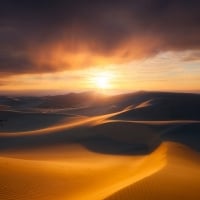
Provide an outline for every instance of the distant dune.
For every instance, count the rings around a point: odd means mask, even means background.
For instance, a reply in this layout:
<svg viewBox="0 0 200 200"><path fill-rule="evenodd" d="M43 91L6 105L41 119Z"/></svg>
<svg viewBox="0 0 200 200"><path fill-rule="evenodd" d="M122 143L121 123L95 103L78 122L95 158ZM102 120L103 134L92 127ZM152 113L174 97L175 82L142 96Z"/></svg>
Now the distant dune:
<svg viewBox="0 0 200 200"><path fill-rule="evenodd" d="M0 199L9 199L24 200L28 199L41 200L62 200L67 199L82 200L120 199L124 200L137 199L145 200L166 199L177 199L200 200L200 195L199 191L200 179L200 95L183 93L146 92L137 92L128 94L112 96L101 96L95 93L86 93L44 97L20 97L16 98L6 97L0 97Z"/></svg>

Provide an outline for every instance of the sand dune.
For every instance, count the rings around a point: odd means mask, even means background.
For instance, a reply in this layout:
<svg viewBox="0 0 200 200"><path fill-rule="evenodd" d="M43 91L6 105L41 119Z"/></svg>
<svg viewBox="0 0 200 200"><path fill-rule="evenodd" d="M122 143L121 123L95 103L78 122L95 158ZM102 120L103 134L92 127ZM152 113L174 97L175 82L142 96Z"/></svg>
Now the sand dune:
<svg viewBox="0 0 200 200"><path fill-rule="evenodd" d="M136 183L130 185L117 192L106 199L107 200L112 200L121 199L125 200L134 199L141 199L145 200L150 199L161 199L165 200L172 199L172 200L179 199L190 200L188 199L196 200L200 199L199 187L200 183L200 173L199 169L200 165L200 155L184 146L179 144L171 143L166 143L167 150L166 159L166 165L160 170L148 177L142 179Z"/></svg>
<svg viewBox="0 0 200 200"><path fill-rule="evenodd" d="M89 151L81 146L75 145L71 145L71 147L62 147L51 149L43 149L43 155L40 154L41 148L38 152L30 150L23 155L23 153L16 155L8 153L6 157L1 157L0 162L0 175L1 179L0 192L0 199L89 199L102 199L106 198L111 199L174 199L178 197L183 197L183 199L199 199L199 187L200 180L199 178L200 156L185 146L173 143L164 143L156 151L146 156L119 156L99 154ZM57 157L61 151L63 156ZM55 155L51 156L52 150ZM8 158L13 156L19 158Z"/></svg>
<svg viewBox="0 0 200 200"><path fill-rule="evenodd" d="M168 93L164 93L154 92L148 93L143 92L145 93L139 94L134 98L128 101L129 105L133 104L134 105L136 109L131 110L128 112L117 115L114 119L123 119L128 120L126 119L137 120L192 120L200 120L199 111L200 113L200 95L196 94L188 94Z"/></svg>
<svg viewBox="0 0 200 200"><path fill-rule="evenodd" d="M199 193L200 175L199 169L200 165L200 125L198 109L200 95L164 93L152 93L141 92L133 94L120 95L113 97L107 97L100 101L92 95L92 100L87 102L88 106L80 100L91 98L84 95L76 95L76 107L70 108L74 94L69 99L70 106L65 108L53 108L57 101L62 102L66 100L66 95L63 100L61 96L55 98L47 97L40 99L34 104L35 99L31 98L6 98L1 101L4 105L0 113L0 119L6 120L0 129L0 199L6 200L10 199L21 200L29 199L38 200L63 200L68 199L77 200L128 199L146 199L150 200L161 199L186 199L195 200L200 199ZM41 108L47 100L51 109ZM182 102L178 101L181 97ZM23 108L24 102L26 106ZM84 116L79 115L84 113Z"/></svg>
<svg viewBox="0 0 200 200"><path fill-rule="evenodd" d="M27 160L28 154L24 157L27 159L21 159L1 157L0 162L0 175L1 179L0 192L0 199L78 199L101 199L136 181L148 176L154 173L165 165L165 147L161 147L149 156L140 156L136 157L128 156L116 156L99 154L93 153L79 146L76 145L69 150L65 149L65 152L67 159L52 160L51 156L49 156L49 160ZM153 161L151 165L148 164L150 160ZM31 157L31 152L29 152L29 156ZM73 153L78 151L80 153Z"/></svg>
<svg viewBox="0 0 200 200"><path fill-rule="evenodd" d="M76 116L64 114L51 113L33 112L35 113L29 112L25 112L9 110L5 110L7 111L0 111L0 119L6 120L5 121L2 127L1 125L0 131L2 132L6 131L7 132L16 132L25 131L36 130L49 127L49 126L53 126L61 123L66 122L76 117ZM81 116L77 116L77 118L79 117Z"/></svg>

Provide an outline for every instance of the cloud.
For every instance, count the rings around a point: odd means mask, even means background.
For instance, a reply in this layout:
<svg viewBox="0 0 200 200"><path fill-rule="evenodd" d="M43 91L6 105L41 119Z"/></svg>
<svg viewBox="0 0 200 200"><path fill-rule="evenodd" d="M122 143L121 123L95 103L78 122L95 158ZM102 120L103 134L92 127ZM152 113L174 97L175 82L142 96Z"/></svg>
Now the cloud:
<svg viewBox="0 0 200 200"><path fill-rule="evenodd" d="M70 69L74 69L97 65L104 65L112 63L124 63L129 61L153 56L160 52L171 51L200 50L200 28L199 24L200 18L200 14L199 10L200 4L199 0L137 0L133 1L127 0L110 0L106 1L98 0L75 0L63 1L59 0L55 1L48 0L39 1L10 0L1 2L0 13L0 42L1 46L0 55L0 74L8 74L37 73L59 71Z"/></svg>
<svg viewBox="0 0 200 200"><path fill-rule="evenodd" d="M200 61L200 51L186 51L182 58L183 61Z"/></svg>

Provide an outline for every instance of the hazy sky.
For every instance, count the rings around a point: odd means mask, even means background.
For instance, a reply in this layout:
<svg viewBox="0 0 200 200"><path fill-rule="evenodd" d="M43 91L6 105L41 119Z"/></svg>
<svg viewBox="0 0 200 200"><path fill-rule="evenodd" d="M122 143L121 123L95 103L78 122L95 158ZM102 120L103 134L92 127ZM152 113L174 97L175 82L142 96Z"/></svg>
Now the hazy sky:
<svg viewBox="0 0 200 200"><path fill-rule="evenodd" d="M200 90L200 0L194 0L81 0L53 0L1 0L0 10L0 93L7 93L31 94L51 92L56 93L74 91L100 90L98 83L99 79L107 79L107 86L104 90L115 93L136 90Z"/></svg>

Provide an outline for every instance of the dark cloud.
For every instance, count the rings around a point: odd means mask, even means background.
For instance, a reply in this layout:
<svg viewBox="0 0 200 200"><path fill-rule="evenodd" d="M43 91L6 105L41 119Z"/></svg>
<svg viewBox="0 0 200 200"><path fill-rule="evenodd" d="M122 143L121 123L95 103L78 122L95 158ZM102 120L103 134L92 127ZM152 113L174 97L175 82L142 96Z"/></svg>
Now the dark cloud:
<svg viewBox="0 0 200 200"><path fill-rule="evenodd" d="M73 68L86 67L90 65L125 62L134 59L138 59L154 55L158 52L172 50L178 51L189 50L198 50L200 47L200 11L199 13L200 4L199 0L114 0L70 0L66 1L56 0L45 0L41 1L37 0L2 0L0 8L0 73L29 73L46 72Z"/></svg>

